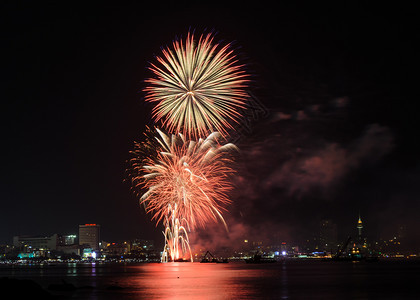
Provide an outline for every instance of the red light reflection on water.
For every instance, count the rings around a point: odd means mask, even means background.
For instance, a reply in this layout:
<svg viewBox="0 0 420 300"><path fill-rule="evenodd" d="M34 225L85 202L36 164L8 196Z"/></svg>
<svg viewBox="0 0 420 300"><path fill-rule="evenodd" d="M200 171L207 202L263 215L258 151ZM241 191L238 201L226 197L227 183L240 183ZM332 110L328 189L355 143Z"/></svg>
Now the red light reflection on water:
<svg viewBox="0 0 420 300"><path fill-rule="evenodd" d="M138 290L142 298L159 299L233 299L242 298L248 294L249 289L245 289L236 279L237 276L244 277L251 277L256 274L250 270L245 274L234 268L230 268L225 264L178 263L167 263L163 264L150 264L143 266L136 266L132 268L139 268L139 274L131 278L130 282L125 283Z"/></svg>

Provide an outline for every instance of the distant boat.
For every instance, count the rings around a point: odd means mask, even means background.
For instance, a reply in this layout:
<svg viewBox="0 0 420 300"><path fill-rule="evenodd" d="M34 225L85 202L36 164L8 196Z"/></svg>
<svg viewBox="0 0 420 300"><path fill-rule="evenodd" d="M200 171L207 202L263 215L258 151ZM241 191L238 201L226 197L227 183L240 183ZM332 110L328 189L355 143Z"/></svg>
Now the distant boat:
<svg viewBox="0 0 420 300"><path fill-rule="evenodd" d="M219 261L215 258L209 259L208 258L204 258L199 262L202 263L216 263Z"/></svg>
<svg viewBox="0 0 420 300"><path fill-rule="evenodd" d="M174 262L190 262L192 261L187 259L181 258L177 258L179 259L175 259Z"/></svg>
<svg viewBox="0 0 420 300"><path fill-rule="evenodd" d="M246 264L247 263L274 263L277 261L274 258L270 257L263 256L257 253L252 257L247 259L245 259Z"/></svg>

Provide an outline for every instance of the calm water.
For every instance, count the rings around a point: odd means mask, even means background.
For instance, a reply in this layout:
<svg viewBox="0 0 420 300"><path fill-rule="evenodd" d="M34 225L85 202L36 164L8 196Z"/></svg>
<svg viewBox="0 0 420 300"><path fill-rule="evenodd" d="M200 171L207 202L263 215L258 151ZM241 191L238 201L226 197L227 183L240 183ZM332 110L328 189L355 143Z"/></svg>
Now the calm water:
<svg viewBox="0 0 420 300"><path fill-rule="evenodd" d="M32 279L46 289L51 284L59 284L64 280L78 287L74 292L50 292L55 295L62 295L70 299L420 299L420 262L416 261L389 261L366 263L312 261L302 260L291 260L270 264L246 264L242 262L231 262L227 264L177 263L161 264L157 263L141 264L98 264L42 266L0 266L0 277L23 279Z"/></svg>

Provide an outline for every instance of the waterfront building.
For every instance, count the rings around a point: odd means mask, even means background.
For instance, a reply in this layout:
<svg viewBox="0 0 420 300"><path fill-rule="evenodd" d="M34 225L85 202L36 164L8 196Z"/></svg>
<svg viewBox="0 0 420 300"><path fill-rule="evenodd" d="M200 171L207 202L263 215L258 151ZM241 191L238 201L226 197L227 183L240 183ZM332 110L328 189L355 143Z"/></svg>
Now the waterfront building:
<svg viewBox="0 0 420 300"><path fill-rule="evenodd" d="M57 248L57 255L69 256L74 255L80 256L81 255L80 246L75 244L71 244L73 245L58 245Z"/></svg>
<svg viewBox="0 0 420 300"><path fill-rule="evenodd" d="M77 242L76 244L77 236L78 235L59 235L58 238L58 242L57 240L58 246L67 246L79 244Z"/></svg>
<svg viewBox="0 0 420 300"><path fill-rule="evenodd" d="M153 251L154 249L154 240L146 240L140 239L136 239L132 241L131 240L130 247L129 251L134 250L149 251Z"/></svg>
<svg viewBox="0 0 420 300"><path fill-rule="evenodd" d="M86 246L94 250L99 250L100 234L100 225L98 224L86 224L82 225L79 225L79 245L84 246Z"/></svg>
<svg viewBox="0 0 420 300"><path fill-rule="evenodd" d="M57 244L58 236L59 235L55 234L51 236L14 236L13 239L13 245L18 248L28 249L51 250L56 250L57 248Z"/></svg>

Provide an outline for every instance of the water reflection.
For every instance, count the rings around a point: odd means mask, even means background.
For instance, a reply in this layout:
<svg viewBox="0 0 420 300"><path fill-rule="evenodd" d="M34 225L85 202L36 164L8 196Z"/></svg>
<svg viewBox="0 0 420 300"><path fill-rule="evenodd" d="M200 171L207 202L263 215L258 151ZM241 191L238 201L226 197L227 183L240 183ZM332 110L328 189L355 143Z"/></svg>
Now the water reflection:
<svg viewBox="0 0 420 300"><path fill-rule="evenodd" d="M353 264L349 263L314 261L291 261L266 264L247 264L243 262L229 262L228 264L174 263L161 264L157 263L139 264L79 264L48 266L12 266L0 268L0 277L12 277L26 279L33 279L45 289L51 284L60 284L64 281L75 286L76 290L67 296L73 299L214 299L346 299L420 299L418 294L413 298L412 288L416 287L420 279L419 267L420 263L385 262L372 264L368 263Z"/></svg>
<svg viewBox="0 0 420 300"><path fill-rule="evenodd" d="M141 289L145 298L176 299L223 298L232 298L232 280L237 274L236 270L227 269L225 265L214 265L195 263L168 263L166 264L157 264L138 267L147 269L142 275L135 278L132 283Z"/></svg>
<svg viewBox="0 0 420 300"><path fill-rule="evenodd" d="M137 275L128 277L125 286L134 293L143 298L164 299L227 299L248 298L261 293L261 288L264 284L264 279L273 275L273 272L279 268L270 268L263 270L257 266L254 268L243 268L245 264L211 264L189 263L169 263L165 264L151 264L131 267L138 271L133 273ZM287 288L283 292L275 293L284 299L288 299ZM276 277L279 279L285 275L286 269ZM273 284L281 289L278 281Z"/></svg>
<svg viewBox="0 0 420 300"><path fill-rule="evenodd" d="M67 266L67 276L76 276L77 274L77 270L76 266L77 267L76 263L68 263Z"/></svg>
<svg viewBox="0 0 420 300"><path fill-rule="evenodd" d="M283 262L281 269L281 280L280 278L281 286L281 299L287 299L289 298L288 289L288 282L287 269L287 265L284 263Z"/></svg>

